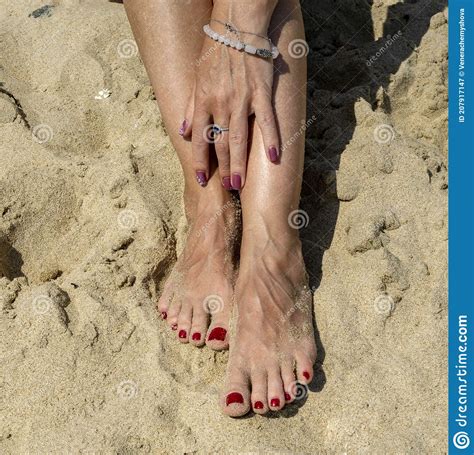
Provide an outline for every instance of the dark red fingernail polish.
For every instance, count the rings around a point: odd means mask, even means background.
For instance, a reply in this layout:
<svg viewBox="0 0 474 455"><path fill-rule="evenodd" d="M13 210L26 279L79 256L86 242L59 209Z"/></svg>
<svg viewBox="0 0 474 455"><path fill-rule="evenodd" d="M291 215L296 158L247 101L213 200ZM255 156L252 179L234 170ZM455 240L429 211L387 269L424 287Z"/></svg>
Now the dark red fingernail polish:
<svg viewBox="0 0 474 455"><path fill-rule="evenodd" d="M306 371L305 371L302 373L303 375L306 380L309 380L310 376L310 374Z"/></svg>
<svg viewBox="0 0 474 455"><path fill-rule="evenodd" d="M180 330L178 336L183 339L186 338L187 334L185 330Z"/></svg>
<svg viewBox="0 0 474 455"><path fill-rule="evenodd" d="M166 320L167 318L167 312L163 311L162 313L161 311L161 316L163 320Z"/></svg>
<svg viewBox="0 0 474 455"><path fill-rule="evenodd" d="M207 184L207 180L206 173L203 171L197 171L196 174L196 179L199 185L203 187L205 187Z"/></svg>
<svg viewBox="0 0 474 455"><path fill-rule="evenodd" d="M224 341L226 336L227 332L224 328L219 327L215 327L210 333L208 339L208 341L216 340L220 341Z"/></svg>
<svg viewBox="0 0 474 455"><path fill-rule="evenodd" d="M186 129L188 125L188 123L186 119L184 120L183 120L182 124L179 130L179 134L182 136L183 136Z"/></svg>
<svg viewBox="0 0 474 455"><path fill-rule="evenodd" d="M256 401L254 404L254 409L262 409L264 408L264 404L260 401Z"/></svg>
<svg viewBox="0 0 474 455"><path fill-rule="evenodd" d="M232 190L231 178L229 177L223 177L222 179L222 183L223 187L227 190Z"/></svg>
<svg viewBox="0 0 474 455"><path fill-rule="evenodd" d="M241 175L237 173L233 173L232 176L231 180L232 188L235 190L240 190L242 186L242 182Z"/></svg>
<svg viewBox="0 0 474 455"><path fill-rule="evenodd" d="M274 162L278 161L278 152L276 148L277 147L271 146L268 151L269 155L270 161Z"/></svg>
<svg viewBox="0 0 474 455"><path fill-rule="evenodd" d="M176 329L177 331L177 324L172 324L171 327L171 329L175 331Z"/></svg>
<svg viewBox="0 0 474 455"><path fill-rule="evenodd" d="M226 404L227 406L231 404L236 403L242 404L244 401L242 394L241 394L237 392L233 392L229 394L228 394L226 398Z"/></svg>
<svg viewBox="0 0 474 455"><path fill-rule="evenodd" d="M192 340L196 341L200 341L201 339L201 333L197 333L199 332L195 333L192 336Z"/></svg>
<svg viewBox="0 0 474 455"><path fill-rule="evenodd" d="M277 398L273 398L270 403L271 407L275 407L276 408L280 406L280 400Z"/></svg>
<svg viewBox="0 0 474 455"><path fill-rule="evenodd" d="M287 401L291 401L291 397L286 391L284 395L285 396L285 400Z"/></svg>

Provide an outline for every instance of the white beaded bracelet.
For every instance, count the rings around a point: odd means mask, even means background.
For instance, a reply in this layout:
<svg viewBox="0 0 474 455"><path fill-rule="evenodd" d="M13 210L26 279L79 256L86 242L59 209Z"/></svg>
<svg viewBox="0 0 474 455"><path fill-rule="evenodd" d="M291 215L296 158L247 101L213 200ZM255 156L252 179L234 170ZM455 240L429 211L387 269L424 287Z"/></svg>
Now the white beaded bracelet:
<svg viewBox="0 0 474 455"><path fill-rule="evenodd" d="M243 51L249 54L256 55L263 58L271 58L275 59L279 56L279 51L277 47L270 41L271 47L271 51L263 48L258 48L254 46L247 44L242 41L238 40L234 40L228 37L229 36L222 35L212 30L209 24L203 27L203 31L213 40L240 51Z"/></svg>

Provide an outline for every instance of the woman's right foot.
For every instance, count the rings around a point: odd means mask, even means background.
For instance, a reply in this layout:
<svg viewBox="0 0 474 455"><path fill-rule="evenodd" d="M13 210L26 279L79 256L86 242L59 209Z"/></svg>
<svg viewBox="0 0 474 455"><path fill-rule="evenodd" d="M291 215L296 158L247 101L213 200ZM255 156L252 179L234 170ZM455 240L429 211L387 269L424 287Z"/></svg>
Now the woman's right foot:
<svg viewBox="0 0 474 455"><path fill-rule="evenodd" d="M234 270L234 245L239 227L237 204L229 193L222 196L210 195L196 204L188 204L192 217L185 247L166 283L158 304L161 316L175 332L179 342L200 346L206 344L213 349L219 350L228 348L229 330L229 321L232 305Z"/></svg>

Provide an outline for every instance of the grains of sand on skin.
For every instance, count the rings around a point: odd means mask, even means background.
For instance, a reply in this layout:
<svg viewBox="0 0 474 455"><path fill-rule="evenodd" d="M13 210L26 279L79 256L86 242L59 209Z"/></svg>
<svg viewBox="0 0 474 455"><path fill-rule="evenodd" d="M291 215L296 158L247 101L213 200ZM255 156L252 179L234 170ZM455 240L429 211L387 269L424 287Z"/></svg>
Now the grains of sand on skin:
<svg viewBox="0 0 474 455"><path fill-rule="evenodd" d="M29 17L37 18L44 17L51 17L53 8L54 8L54 5L45 5L35 10L31 13L30 12Z"/></svg>

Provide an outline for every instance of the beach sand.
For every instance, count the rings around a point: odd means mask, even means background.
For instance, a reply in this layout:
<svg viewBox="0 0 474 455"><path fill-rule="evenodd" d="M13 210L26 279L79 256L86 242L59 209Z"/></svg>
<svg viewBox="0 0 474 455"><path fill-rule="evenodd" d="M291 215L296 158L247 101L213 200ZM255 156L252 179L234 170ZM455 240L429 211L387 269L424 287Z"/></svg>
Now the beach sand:
<svg viewBox="0 0 474 455"><path fill-rule="evenodd" d="M314 295L319 352L315 378L308 395L278 414L231 419L220 414L217 402L228 354L179 344L155 312L156 299L183 243L185 232L182 199L183 180L121 4L95 0L51 0L45 9L43 1L0 1L0 362L0 452L6 454L33 453L185 453L438 454L446 452L447 386L447 168L447 30L445 2L427 1L400 3L390 0L339 2L303 2L309 47L308 119L306 167L302 198L302 238Z"/></svg>

